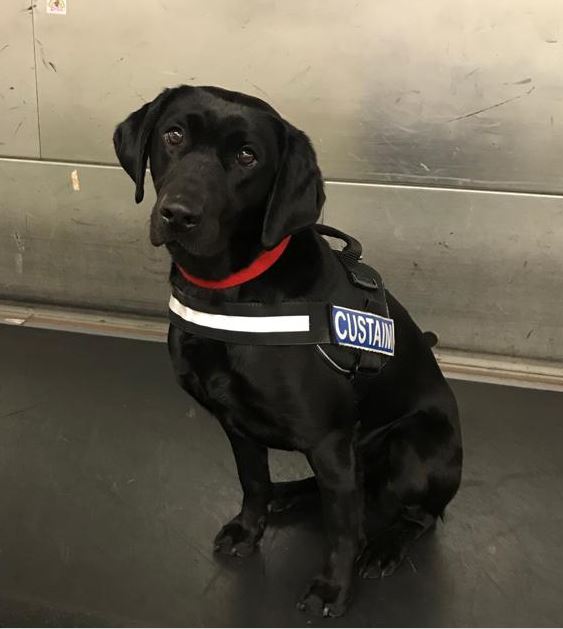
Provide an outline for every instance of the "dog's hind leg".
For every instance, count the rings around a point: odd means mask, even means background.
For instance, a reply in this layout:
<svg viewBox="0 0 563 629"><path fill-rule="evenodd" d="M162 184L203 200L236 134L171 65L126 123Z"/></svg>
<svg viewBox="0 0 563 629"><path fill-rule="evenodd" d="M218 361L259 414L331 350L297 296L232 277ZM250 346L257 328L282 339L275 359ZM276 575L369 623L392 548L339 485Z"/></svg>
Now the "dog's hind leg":
<svg viewBox="0 0 563 629"><path fill-rule="evenodd" d="M366 493L368 497L366 508L368 517L366 529L367 542L359 560L359 570L361 575L368 578L374 578L391 575L404 558L410 545L425 532L432 528L458 489L461 475L461 448L459 431L457 427L457 415L449 417L439 410L416 413L404 419L384 437L380 443L372 448L368 445L362 453Z"/></svg>
<svg viewBox="0 0 563 629"><path fill-rule="evenodd" d="M436 518L425 512L419 507L406 508L396 522L384 531L369 539L358 561L359 574L364 578L376 578L390 576L402 562L410 545L435 525Z"/></svg>

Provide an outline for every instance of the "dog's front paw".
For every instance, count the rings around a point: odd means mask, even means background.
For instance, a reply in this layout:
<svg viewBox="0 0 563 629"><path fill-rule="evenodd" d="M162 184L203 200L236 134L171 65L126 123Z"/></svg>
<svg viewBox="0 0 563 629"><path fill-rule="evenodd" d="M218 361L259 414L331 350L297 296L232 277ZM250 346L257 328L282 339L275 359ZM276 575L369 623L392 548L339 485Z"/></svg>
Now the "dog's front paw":
<svg viewBox="0 0 563 629"><path fill-rule="evenodd" d="M263 534L265 526L265 517L259 518L254 526L250 527L243 524L241 516L239 515L226 524L217 535L214 542L214 548L215 552L226 555L241 557L246 557L251 555L256 549L257 545Z"/></svg>
<svg viewBox="0 0 563 629"><path fill-rule="evenodd" d="M314 579L307 592L300 600L297 606L299 610L316 616L329 617L337 617L342 615L346 610L348 606L350 598L350 587L329 581L320 576Z"/></svg>

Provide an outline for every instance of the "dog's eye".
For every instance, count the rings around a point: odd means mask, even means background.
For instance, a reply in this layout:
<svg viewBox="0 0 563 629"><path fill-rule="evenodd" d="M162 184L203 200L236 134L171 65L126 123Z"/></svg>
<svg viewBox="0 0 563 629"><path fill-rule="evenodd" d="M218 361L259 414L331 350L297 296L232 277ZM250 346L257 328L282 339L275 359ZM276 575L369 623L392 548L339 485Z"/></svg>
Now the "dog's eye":
<svg viewBox="0 0 563 629"><path fill-rule="evenodd" d="M182 143L184 138L184 134L182 130L178 127L174 127L166 131L163 135L165 142L171 145L178 145Z"/></svg>
<svg viewBox="0 0 563 629"><path fill-rule="evenodd" d="M253 167L257 163L257 159L255 154L248 146L244 146L237 152L236 157L237 162L241 165L247 167Z"/></svg>

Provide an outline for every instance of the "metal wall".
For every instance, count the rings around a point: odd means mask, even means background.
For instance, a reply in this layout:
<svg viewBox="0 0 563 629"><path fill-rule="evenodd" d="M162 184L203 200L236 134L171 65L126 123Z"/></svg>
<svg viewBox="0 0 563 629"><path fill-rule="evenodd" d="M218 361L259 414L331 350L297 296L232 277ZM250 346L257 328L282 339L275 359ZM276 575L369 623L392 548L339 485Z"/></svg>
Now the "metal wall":
<svg viewBox="0 0 563 629"><path fill-rule="evenodd" d="M114 165L111 136L114 124L164 87L181 83L218 84L264 97L313 138L325 176L336 183L328 186L327 221L358 234L390 285L423 324L439 331L443 345L464 349L557 359L563 358L563 178L560 165L563 146L563 6L559 0L458 0L361 0L357 2L256 0L246 2L174 0L68 0L67 16L46 15L45 2L4 0L0 22L0 296L125 310L162 311L166 295L164 257L145 243L149 203L134 207L131 182ZM81 190L72 189L70 174L77 167Z"/></svg>
<svg viewBox="0 0 563 629"><path fill-rule="evenodd" d="M33 30L33 14L28 9L32 3L28 0L3 0L0 12L0 155L15 155L23 157L39 157L38 113L35 74L35 62Z"/></svg>

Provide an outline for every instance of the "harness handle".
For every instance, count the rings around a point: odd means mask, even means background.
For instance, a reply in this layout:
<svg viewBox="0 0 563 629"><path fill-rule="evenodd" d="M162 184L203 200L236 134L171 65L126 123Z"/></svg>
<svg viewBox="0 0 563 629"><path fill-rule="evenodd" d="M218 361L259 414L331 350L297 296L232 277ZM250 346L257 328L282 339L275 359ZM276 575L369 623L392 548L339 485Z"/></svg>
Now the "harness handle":
<svg viewBox="0 0 563 629"><path fill-rule="evenodd" d="M351 236L333 227L318 223L313 226L319 235L333 237L343 241L346 243L341 253L346 258L354 261L358 261L362 259L362 246L360 242Z"/></svg>

